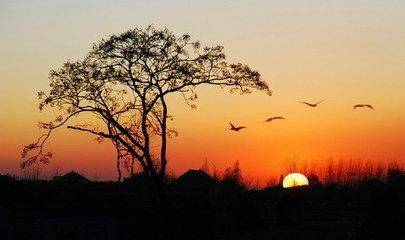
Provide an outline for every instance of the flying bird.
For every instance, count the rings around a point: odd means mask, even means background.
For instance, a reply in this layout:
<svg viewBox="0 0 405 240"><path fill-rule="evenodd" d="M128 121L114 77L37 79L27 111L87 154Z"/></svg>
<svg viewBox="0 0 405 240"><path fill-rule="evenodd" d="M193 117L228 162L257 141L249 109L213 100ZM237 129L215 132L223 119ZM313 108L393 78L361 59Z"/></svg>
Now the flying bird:
<svg viewBox="0 0 405 240"><path fill-rule="evenodd" d="M358 104L353 107L353 111L357 108L369 108L373 110L374 110L373 106L369 104Z"/></svg>
<svg viewBox="0 0 405 240"><path fill-rule="evenodd" d="M282 120L286 118L279 116L275 116L277 117L271 117L265 120L264 122L270 122L274 120Z"/></svg>
<svg viewBox="0 0 405 240"><path fill-rule="evenodd" d="M230 123L230 129L229 130L238 132L242 129L247 128L245 126L235 127L230 121L229 125Z"/></svg>
<svg viewBox="0 0 405 240"><path fill-rule="evenodd" d="M323 102L326 100L321 100L323 101L320 101L316 103L312 103L304 102L305 101L299 102L306 105L310 107L317 107L319 103Z"/></svg>

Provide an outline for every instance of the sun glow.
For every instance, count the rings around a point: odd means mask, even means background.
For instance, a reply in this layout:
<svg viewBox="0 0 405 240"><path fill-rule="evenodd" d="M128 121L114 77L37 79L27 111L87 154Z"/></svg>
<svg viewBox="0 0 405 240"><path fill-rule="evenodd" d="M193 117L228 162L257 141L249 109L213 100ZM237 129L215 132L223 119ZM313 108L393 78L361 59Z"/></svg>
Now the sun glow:
<svg viewBox="0 0 405 240"><path fill-rule="evenodd" d="M309 185L309 181L308 180L303 174L299 173L290 173L284 178L282 184L284 189L285 188L289 188L299 186L304 186Z"/></svg>

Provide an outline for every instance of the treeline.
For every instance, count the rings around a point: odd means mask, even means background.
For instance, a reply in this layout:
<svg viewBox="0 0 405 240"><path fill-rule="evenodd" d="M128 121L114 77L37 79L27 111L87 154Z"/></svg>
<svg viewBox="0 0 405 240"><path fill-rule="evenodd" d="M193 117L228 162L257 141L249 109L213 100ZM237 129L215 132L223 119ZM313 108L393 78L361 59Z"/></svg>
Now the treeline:
<svg viewBox="0 0 405 240"><path fill-rule="evenodd" d="M217 180L228 181L233 181L248 189L253 189L255 190L279 185L287 174L296 172L304 174L308 179L311 185L318 185L329 186L333 185L350 186L365 182L372 179L382 181L386 181L390 178L397 175L404 175L405 171L404 166L394 162L387 163L368 161L360 159L335 159L331 157L323 161L307 161L295 157L286 159L283 163L281 173L278 175L274 173L264 182L259 179L243 176L239 161L235 161L233 165L228 167L222 172L218 171L215 166L210 167L206 159L200 169L204 171Z"/></svg>
<svg viewBox="0 0 405 240"><path fill-rule="evenodd" d="M283 161L281 173L271 173L268 179L264 181L260 179L246 176L243 175L239 161L235 161L232 165L227 167L222 171L218 170L215 165L210 164L206 158L199 169L205 172L217 181L226 181L235 183L246 189L251 189L256 190L268 187L272 187L281 184L283 177L290 173L297 172L304 174L308 179L311 185L321 185L325 186L336 185L342 185L347 186L354 185L373 179L385 181L391 176L405 174L404 166L394 162L387 163L368 161L360 159L337 159L331 158L321 161L307 161L295 157L291 157ZM51 180L55 177L64 174L58 167L52 169L47 173L43 172L39 166L37 166L24 170L20 176L16 175L1 175L17 180ZM172 173L168 173L166 177L166 182L173 182L178 176ZM129 178L138 176L140 173L134 173L133 176L128 176ZM98 181L97 174L91 179Z"/></svg>

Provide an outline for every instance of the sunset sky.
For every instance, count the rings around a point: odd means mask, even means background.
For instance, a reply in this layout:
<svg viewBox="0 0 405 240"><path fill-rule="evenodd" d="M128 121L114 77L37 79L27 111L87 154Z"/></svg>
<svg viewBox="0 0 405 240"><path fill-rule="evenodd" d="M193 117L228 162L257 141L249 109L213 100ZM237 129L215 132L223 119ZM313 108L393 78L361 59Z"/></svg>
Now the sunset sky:
<svg viewBox="0 0 405 240"><path fill-rule="evenodd" d="M47 111L39 113L36 92L47 89L49 69L60 67L67 59L82 59L94 43L111 34L118 34L131 28L153 24L157 27L166 27L177 34L189 33L192 37L208 45L222 44L230 60L243 62L258 70L275 93L270 97L258 92L244 96L230 94L227 90L205 87L199 89L198 108L192 111L179 96L170 98L170 111L176 117L169 123L181 133L169 142L169 169L177 175L190 168L199 168L205 159L220 170L238 160L244 175L264 179L273 174L278 174L287 158L321 162L329 158L359 158L375 162L396 161L405 165L405 0L348 0L210 1L177 1L37 0L0 0L0 173L22 174L18 167L21 148L36 139L40 133L36 125L38 121L52 118L57 112ZM48 169L77 170L91 177L110 179L115 177L115 154L109 144L97 144L90 135L62 129L53 134L49 147L55 155ZM371 103L376 111L365 110L351 111L355 103ZM227 130L229 121L248 127L237 134ZM297 102L302 101L315 101L326 99L318 108L310 109ZM287 119L264 124L263 120L273 115L283 116Z"/></svg>

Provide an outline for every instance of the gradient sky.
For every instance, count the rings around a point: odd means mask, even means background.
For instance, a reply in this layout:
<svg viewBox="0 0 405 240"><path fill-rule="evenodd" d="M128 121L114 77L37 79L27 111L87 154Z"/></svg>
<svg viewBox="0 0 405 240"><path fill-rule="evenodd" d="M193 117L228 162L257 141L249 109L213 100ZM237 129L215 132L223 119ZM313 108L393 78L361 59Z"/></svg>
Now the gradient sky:
<svg viewBox="0 0 405 240"><path fill-rule="evenodd" d="M328 158L361 158L376 162L394 160L405 164L405 1L397 0L338 0L220 1L140 1L72 0L66 1L44 0L0 0L0 173L18 173L19 152L24 145L34 140L39 133L35 122L54 116L55 112L38 113L36 91L47 89L49 69L59 67L66 59L80 59L87 53L93 43L110 34L119 33L133 27L144 27L150 24L160 27L166 27L179 34L186 33L206 44L223 44L230 60L243 62L260 71L264 79L269 82L275 93L271 98L260 93L245 96L231 95L224 90L207 87L199 89L198 110L190 110L179 97L170 98L171 113L176 117L172 124L181 134L169 143L169 168L176 174L191 168L198 168L206 158L220 170L239 159L244 175L262 179L279 172L284 161L290 157L321 161ZM55 153L50 169L76 169L91 177L114 178L114 153L109 145L94 143L91 136L60 129L53 137L49 146ZM376 111L351 111L354 103L369 103L375 105ZM302 100L314 101L328 99L317 109L309 109L298 103ZM226 130L229 121L249 127L238 134ZM270 115L283 115L288 119L266 125L261 122Z"/></svg>

